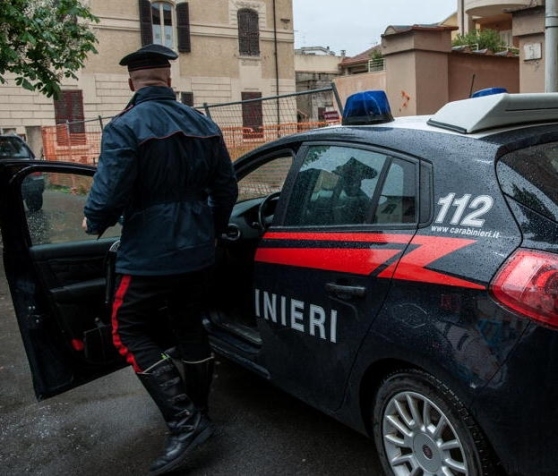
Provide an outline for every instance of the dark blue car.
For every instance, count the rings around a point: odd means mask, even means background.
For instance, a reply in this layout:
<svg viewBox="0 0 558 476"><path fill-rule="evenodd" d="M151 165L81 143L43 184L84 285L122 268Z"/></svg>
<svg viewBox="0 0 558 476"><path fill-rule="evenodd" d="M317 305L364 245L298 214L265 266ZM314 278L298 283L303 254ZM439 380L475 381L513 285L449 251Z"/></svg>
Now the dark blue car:
<svg viewBox="0 0 558 476"><path fill-rule="evenodd" d="M384 96L372 92L355 96L345 110L344 124L281 138L245 155L235 165L241 191L226 234L220 237L206 322L214 350L373 440L387 475L496 475L555 476L558 472L558 279L558 94L498 94L449 103L433 116L392 119ZM0 207L6 273L39 400L53 396L126 365L112 349L108 316L110 297L106 284L107 255L120 234L117 227L99 239L81 233L82 208L95 169L84 165L17 161L0 162L0 202L17 204ZM27 175L40 172L49 183L41 212L26 214L22 202ZM163 331L159 337L170 349L174 344ZM164 323L165 309L155 319Z"/></svg>
<svg viewBox="0 0 558 476"><path fill-rule="evenodd" d="M34 160L35 157L32 151L22 138L14 134L9 135L0 135L0 161L13 159L16 160ZM42 195L45 187L44 178L41 173L35 173L27 176L23 183L22 190L22 198L30 212L34 212L40 210L43 203L43 199Z"/></svg>

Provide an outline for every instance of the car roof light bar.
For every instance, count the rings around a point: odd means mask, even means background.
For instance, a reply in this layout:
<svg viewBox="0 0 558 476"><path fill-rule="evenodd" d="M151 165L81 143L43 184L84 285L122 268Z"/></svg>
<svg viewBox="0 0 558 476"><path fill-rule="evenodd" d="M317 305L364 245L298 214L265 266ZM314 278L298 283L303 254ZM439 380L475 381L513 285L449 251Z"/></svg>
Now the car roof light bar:
<svg viewBox="0 0 558 476"><path fill-rule="evenodd" d="M501 93L472 98L451 102L444 106L427 121L429 125L466 134L494 128L530 123L558 121L558 93L537 93L515 94Z"/></svg>
<svg viewBox="0 0 558 476"><path fill-rule="evenodd" d="M366 125L390 122L394 120L391 111L387 96L385 92L380 90L373 90L355 93L347 98L343 113L342 122L343 125Z"/></svg>
<svg viewBox="0 0 558 476"><path fill-rule="evenodd" d="M501 93L505 93L509 92L504 88L500 87L490 87L492 88L488 88L476 91L470 96L473 98L480 97L484 96L497 94Z"/></svg>

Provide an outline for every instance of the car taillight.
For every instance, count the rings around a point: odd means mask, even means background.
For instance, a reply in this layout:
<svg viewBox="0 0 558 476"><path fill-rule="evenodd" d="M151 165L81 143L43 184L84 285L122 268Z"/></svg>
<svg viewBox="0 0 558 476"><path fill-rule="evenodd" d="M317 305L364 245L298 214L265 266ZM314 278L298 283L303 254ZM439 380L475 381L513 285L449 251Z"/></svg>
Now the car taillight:
<svg viewBox="0 0 558 476"><path fill-rule="evenodd" d="M503 305L515 311L539 322L558 329L558 255L534 250L519 249L507 260L492 281L490 288L492 296Z"/></svg>

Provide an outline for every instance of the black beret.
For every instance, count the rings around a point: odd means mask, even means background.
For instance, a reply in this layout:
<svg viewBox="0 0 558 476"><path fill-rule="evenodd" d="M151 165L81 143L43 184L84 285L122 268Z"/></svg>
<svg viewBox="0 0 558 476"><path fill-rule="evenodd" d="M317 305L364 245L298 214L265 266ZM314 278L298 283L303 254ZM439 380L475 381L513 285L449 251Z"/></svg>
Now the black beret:
<svg viewBox="0 0 558 476"><path fill-rule="evenodd" d="M138 50L125 56L121 59L119 64L122 66L127 66L129 71L134 71L144 69L152 69L157 68L170 67L169 60L177 60L178 54L171 49L162 45L155 44L151 44L141 48Z"/></svg>

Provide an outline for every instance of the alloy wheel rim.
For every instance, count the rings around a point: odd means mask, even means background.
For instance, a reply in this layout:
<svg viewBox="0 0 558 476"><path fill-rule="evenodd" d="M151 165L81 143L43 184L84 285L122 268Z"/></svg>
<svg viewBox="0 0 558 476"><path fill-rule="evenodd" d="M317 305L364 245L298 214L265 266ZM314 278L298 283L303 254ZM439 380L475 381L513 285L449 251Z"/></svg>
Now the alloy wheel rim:
<svg viewBox="0 0 558 476"><path fill-rule="evenodd" d="M431 399L415 392L406 391L395 394L388 402L383 416L382 429L383 440L387 458L394 474L398 476L458 476L469 475L465 451L460 437L446 415Z"/></svg>

